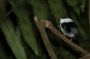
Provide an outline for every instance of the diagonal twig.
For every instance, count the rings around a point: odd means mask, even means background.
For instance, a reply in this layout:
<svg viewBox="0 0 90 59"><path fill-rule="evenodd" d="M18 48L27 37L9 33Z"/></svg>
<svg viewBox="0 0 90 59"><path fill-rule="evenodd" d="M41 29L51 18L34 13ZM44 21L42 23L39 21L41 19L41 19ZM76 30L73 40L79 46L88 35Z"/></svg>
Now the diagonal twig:
<svg viewBox="0 0 90 59"><path fill-rule="evenodd" d="M74 43L66 37L65 38L65 34L64 36L63 34L58 31L60 30L57 30L51 22L47 20L43 20L42 22L46 28L50 29L51 31L52 32L56 35L66 43L73 48L79 52L83 53L82 54L82 56L88 54L88 52Z"/></svg>
<svg viewBox="0 0 90 59"><path fill-rule="evenodd" d="M43 25L37 18L36 16L34 19L34 21L38 29L39 30L43 40L43 42L46 48L49 55L51 59L57 59L57 58L51 45L47 35L45 29Z"/></svg>

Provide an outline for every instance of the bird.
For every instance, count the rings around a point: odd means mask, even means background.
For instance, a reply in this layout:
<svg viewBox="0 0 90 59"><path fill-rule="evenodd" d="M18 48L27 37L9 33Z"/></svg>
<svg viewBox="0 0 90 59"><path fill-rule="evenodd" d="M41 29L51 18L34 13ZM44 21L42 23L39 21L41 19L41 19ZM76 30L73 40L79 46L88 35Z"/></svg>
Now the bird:
<svg viewBox="0 0 90 59"><path fill-rule="evenodd" d="M79 35L78 31L79 33L77 25L74 20L73 20L70 18L60 18L60 28L62 33L68 38L75 43L79 42L78 41L78 33Z"/></svg>

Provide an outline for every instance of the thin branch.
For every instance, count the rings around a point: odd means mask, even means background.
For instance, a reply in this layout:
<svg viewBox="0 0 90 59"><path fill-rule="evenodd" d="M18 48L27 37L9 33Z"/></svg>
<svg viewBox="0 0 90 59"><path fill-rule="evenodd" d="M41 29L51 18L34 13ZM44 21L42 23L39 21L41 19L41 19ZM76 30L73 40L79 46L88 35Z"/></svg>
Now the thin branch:
<svg viewBox="0 0 90 59"><path fill-rule="evenodd" d="M11 9L5 16L6 19L10 14L12 11L13 13L13 9Z"/></svg>
<svg viewBox="0 0 90 59"><path fill-rule="evenodd" d="M46 20L43 20L42 22L46 28L50 29L51 31L52 32L56 35L62 40L70 46L77 51L82 53L82 55L84 55L88 54L88 52L74 43L69 39L66 37L64 37L66 36L61 33L59 33L61 32L57 30L50 21Z"/></svg>
<svg viewBox="0 0 90 59"><path fill-rule="evenodd" d="M2 19L1 23L0 21L0 25L3 24L6 19L10 14L13 10L12 8L4 17L4 19Z"/></svg>
<svg viewBox="0 0 90 59"><path fill-rule="evenodd" d="M34 21L38 29L39 30L43 40L43 42L46 48L49 55L51 59L57 59L57 58L52 47L47 35L44 27L43 23L40 22L37 18L36 16L34 19Z"/></svg>
<svg viewBox="0 0 90 59"><path fill-rule="evenodd" d="M4 20L3 18L2 21L0 24L3 24L6 19L14 10L15 9L19 6L17 6L13 8L4 16Z"/></svg>

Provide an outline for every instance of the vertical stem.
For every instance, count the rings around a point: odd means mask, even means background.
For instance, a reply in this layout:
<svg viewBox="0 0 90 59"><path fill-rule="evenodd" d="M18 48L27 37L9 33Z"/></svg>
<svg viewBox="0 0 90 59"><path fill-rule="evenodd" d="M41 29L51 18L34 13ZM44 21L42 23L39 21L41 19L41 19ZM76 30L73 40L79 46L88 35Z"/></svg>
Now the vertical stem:
<svg viewBox="0 0 90 59"><path fill-rule="evenodd" d="M57 59L57 58L51 45L47 35L45 29L44 28L44 24L40 22L36 17L34 20L34 21L38 29L39 30L42 37L43 42L46 48L49 55L51 59Z"/></svg>

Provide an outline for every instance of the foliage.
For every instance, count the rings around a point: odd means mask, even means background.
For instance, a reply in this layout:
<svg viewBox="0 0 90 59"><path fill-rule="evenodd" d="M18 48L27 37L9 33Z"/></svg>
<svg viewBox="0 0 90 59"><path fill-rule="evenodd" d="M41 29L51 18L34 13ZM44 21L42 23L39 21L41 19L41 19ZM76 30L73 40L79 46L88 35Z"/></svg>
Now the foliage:
<svg viewBox="0 0 90 59"><path fill-rule="evenodd" d="M59 18L62 17L71 17L77 23L80 33L79 42L80 46L84 48L89 51L90 51L89 38L90 40L89 33L89 23L86 22L89 22L88 17L88 3L87 5L88 0L0 0L0 59L32 59L49 59L49 57L47 53L43 42L39 32L33 20L33 17L36 16L40 19L42 20L47 19L51 21L56 27L57 28L59 29ZM67 48L62 41L57 42L59 41L55 40L58 39L57 37L48 30L46 30L50 41L54 49L56 56L57 54L58 59L76 59L77 56L75 55L69 50Z"/></svg>

